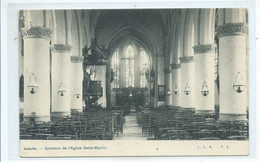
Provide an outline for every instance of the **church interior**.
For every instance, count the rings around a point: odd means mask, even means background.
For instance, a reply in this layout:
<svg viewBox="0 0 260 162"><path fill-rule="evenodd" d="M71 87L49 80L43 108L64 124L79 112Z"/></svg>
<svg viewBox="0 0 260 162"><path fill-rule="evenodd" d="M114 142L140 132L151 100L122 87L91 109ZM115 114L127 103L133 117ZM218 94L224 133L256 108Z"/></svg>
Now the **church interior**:
<svg viewBox="0 0 260 162"><path fill-rule="evenodd" d="M248 125L249 121L248 108L248 11L244 8L211 8L209 9L124 9L102 10L21 10L19 14L19 70L20 132L20 140L169 140L248 140L249 135Z"/></svg>

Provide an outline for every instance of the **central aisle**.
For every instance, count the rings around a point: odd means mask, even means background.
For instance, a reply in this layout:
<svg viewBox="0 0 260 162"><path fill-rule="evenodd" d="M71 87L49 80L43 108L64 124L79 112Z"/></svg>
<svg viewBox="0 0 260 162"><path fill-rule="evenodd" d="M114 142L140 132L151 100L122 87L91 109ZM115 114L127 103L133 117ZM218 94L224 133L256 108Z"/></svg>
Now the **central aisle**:
<svg viewBox="0 0 260 162"><path fill-rule="evenodd" d="M136 117L136 113L130 113L129 115L125 116L125 122L123 126L123 134L115 135L114 140L147 140L147 136L144 134L142 134L142 128L138 126Z"/></svg>

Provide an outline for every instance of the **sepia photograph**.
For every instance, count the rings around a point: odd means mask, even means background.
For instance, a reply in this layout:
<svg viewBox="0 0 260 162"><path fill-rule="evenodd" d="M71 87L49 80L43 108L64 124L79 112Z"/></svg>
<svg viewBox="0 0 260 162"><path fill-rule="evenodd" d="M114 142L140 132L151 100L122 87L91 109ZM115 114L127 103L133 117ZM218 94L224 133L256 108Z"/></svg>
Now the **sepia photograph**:
<svg viewBox="0 0 260 162"><path fill-rule="evenodd" d="M205 147L215 147L215 155L221 149L229 149L228 143L232 142L245 144L239 155L248 155L249 145L249 84L248 61L249 57L248 20L248 8L176 8L154 9L91 9L19 10L19 19L19 127L20 149L22 157L34 157L32 150L61 150L62 147L51 146L36 148L29 145L33 142L35 146L40 143L48 142L53 144L66 143L96 142L100 144L102 141L117 144L117 142L132 142L136 149L139 143L165 143L172 147L171 142L180 142L179 146L186 142L222 142L222 145L213 145L209 144ZM71 147L66 149L92 150L107 149L106 145L98 146ZM112 156L131 156L136 154L116 152ZM146 156L150 154L140 152L138 155ZM206 145L196 145L197 150ZM54 154L47 154L51 157L59 156ZM175 155L174 151L165 155ZM187 151L184 155L194 155Z"/></svg>

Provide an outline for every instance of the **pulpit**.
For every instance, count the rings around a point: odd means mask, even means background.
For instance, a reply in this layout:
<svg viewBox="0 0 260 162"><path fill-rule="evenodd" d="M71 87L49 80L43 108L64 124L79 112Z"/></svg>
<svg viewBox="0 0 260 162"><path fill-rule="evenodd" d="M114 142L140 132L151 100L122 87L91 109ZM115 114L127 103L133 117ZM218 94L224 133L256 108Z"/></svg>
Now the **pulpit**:
<svg viewBox="0 0 260 162"><path fill-rule="evenodd" d="M106 108L107 106L107 73L109 73L107 66L107 59L109 54L107 49L106 51L103 45L102 48L99 47L96 40L94 38L91 45L88 49L85 45L85 47L82 52L83 52L84 59L83 66L84 71L83 92L83 98L85 102L85 110L87 109Z"/></svg>

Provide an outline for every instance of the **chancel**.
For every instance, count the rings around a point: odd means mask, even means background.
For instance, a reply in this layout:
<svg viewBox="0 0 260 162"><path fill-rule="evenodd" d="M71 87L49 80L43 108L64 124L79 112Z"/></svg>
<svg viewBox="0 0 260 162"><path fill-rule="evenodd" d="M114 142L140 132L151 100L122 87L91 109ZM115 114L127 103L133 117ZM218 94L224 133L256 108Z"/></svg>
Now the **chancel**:
<svg viewBox="0 0 260 162"><path fill-rule="evenodd" d="M248 10L243 8L206 8L204 9L128 9L106 10L24 10L20 11L19 27L20 33L19 39L20 47L19 51L20 87L20 139L32 140L36 139L45 140L248 140L248 52Z"/></svg>

